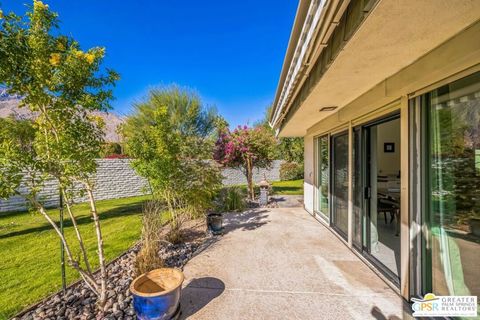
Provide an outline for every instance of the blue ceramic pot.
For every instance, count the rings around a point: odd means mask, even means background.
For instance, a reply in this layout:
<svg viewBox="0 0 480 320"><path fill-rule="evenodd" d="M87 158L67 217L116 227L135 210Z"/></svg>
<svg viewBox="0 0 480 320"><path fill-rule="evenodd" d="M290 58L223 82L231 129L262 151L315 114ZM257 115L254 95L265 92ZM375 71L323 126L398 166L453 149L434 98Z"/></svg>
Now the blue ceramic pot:
<svg viewBox="0 0 480 320"><path fill-rule="evenodd" d="M184 278L183 274L180 270L171 268L162 268L153 270L138 277L131 283L130 288L133 298L134 309L139 320L169 320L177 315L181 293L181 289Z"/></svg>

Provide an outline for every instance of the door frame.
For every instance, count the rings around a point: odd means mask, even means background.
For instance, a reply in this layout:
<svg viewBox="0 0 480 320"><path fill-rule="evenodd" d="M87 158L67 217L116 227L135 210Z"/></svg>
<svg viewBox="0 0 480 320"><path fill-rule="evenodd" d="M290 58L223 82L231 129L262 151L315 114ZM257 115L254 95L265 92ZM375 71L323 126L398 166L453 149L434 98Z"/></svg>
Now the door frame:
<svg viewBox="0 0 480 320"><path fill-rule="evenodd" d="M361 220L362 224L361 228L362 236L361 234L362 242L361 249L355 245L354 248L358 251L378 270L399 289L400 287L401 267L398 271L399 274L397 275L370 253L371 235L371 220L370 204L371 198L367 198L367 187L371 191L370 171L371 169L370 162L368 159L368 154L370 149L369 128L384 123L395 120L401 120L401 114L399 109L364 123L359 124L352 128L352 130L360 130L360 142L359 146L355 145L351 146L354 148L358 147L360 150L355 150L355 153L359 152L360 160L360 168L356 168L356 170L361 170L360 176L361 180L362 196ZM402 245L400 240L399 256L401 261L402 250L401 249ZM401 146L398 146L399 150L401 151ZM398 133L401 137L401 132Z"/></svg>
<svg viewBox="0 0 480 320"><path fill-rule="evenodd" d="M332 229L343 239L348 242L348 221L347 224L347 231L346 233L335 225L335 220L334 210L336 209L333 201L334 197L334 187L333 189L335 178L333 172L333 165L336 155L333 151L334 145L333 140L341 136L349 136L349 132L348 127L342 130L330 135L329 144L329 149L330 157L329 161L330 163L329 172L330 176L329 181L329 203L330 205L329 209L330 215L329 224ZM347 156L347 169L348 167L348 154ZM348 219L348 208L347 210L347 221ZM348 145L347 148L350 149L350 145ZM347 201L348 204L348 198Z"/></svg>
<svg viewBox="0 0 480 320"><path fill-rule="evenodd" d="M330 152L331 142L331 135L328 133L322 133L324 134L317 135L313 137L314 145L314 193L313 202L314 200L313 209L313 217L318 220L324 222L329 225L331 218L331 209L330 178L330 169L331 165L330 160L331 156ZM322 138L326 138L327 142L328 162L328 171L329 175L327 183L329 189L327 194L328 208L327 212L323 212L317 208L318 204L319 191L317 190L319 186L318 176L319 172L319 159L318 141Z"/></svg>

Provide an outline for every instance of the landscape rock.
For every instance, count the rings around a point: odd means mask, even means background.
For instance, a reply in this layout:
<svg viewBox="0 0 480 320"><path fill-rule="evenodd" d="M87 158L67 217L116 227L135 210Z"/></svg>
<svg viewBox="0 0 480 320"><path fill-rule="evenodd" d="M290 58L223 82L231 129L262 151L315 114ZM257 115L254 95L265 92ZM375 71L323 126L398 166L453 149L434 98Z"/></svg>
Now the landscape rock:
<svg viewBox="0 0 480 320"><path fill-rule="evenodd" d="M96 304L96 297L82 282L78 282L69 287L64 293L60 292L50 297L31 310L14 318L16 320L22 320L33 319L37 320L56 319L72 319L79 320L102 319L110 319L114 320L125 319L135 319L135 313L133 307L133 300L129 288L130 284L134 277L134 260L136 255L140 249L140 245L137 244L119 258L107 265L107 272L109 275L109 279L107 295L106 312L102 315L98 312ZM159 254L164 260L165 266L170 267L182 268L194 254L206 237L202 237L194 241L178 244L167 244L161 248Z"/></svg>

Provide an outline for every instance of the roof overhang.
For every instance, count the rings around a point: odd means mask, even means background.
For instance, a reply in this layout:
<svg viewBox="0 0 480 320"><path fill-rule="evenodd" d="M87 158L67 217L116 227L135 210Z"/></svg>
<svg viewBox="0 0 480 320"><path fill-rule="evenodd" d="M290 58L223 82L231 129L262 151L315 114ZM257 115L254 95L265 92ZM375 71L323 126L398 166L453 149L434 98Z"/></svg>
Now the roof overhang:
<svg viewBox="0 0 480 320"><path fill-rule="evenodd" d="M289 102L296 92L311 68L322 49L326 46L326 42L331 35L340 18L350 1L348 0L336 0L332 1L322 0L300 0L282 68L273 106L274 106L270 119L271 126L275 128L283 119L286 113L287 107Z"/></svg>
<svg viewBox="0 0 480 320"><path fill-rule="evenodd" d="M421 1L415 0L379 0L371 10L368 16L346 43L325 72L297 107L291 108L305 77L309 73L302 74L302 65L304 70L313 63L323 48L318 44L326 41L318 41L318 37L324 36L334 21L334 17L328 17L328 13L339 12L343 2L331 1L315 10L321 11L317 27L311 24L315 15L307 10L300 35L294 45L291 38L288 51L294 50L291 58L285 60L274 103L274 111L270 120L272 125L280 136L303 136L310 127L339 110L390 76L397 73L480 19L480 1L456 0ZM337 106L336 111L318 112L325 106ZM309 43L305 42L310 31L312 35ZM308 3L310 10L314 1Z"/></svg>

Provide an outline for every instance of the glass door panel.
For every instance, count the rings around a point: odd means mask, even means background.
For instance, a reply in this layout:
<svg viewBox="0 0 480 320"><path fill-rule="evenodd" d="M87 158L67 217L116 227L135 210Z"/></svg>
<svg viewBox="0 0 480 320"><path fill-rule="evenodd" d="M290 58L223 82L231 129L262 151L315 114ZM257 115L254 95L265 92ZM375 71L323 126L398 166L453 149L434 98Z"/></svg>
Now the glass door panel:
<svg viewBox="0 0 480 320"><path fill-rule="evenodd" d="M431 272L427 271L426 277L431 276L432 291L438 295L473 295L480 296L480 180L480 73L476 73L426 94L423 98L427 108L427 128L428 153L427 166L430 187L427 193L427 207L430 236L428 245L431 252Z"/></svg>
<svg viewBox="0 0 480 320"><path fill-rule="evenodd" d="M357 248L361 250L364 242L362 238L363 233L363 217L364 219L363 210L364 194L363 169L362 164L364 163L362 159L363 152L361 135L362 131L361 128L355 128L353 132L353 157L354 161L353 170L353 212L354 222L353 239L353 243Z"/></svg>
<svg viewBox="0 0 480 320"><path fill-rule="evenodd" d="M367 211L367 252L381 264L388 274L393 274L393 278L398 280L400 268L400 237L399 233L400 227L400 120L397 115L393 118L389 118L368 126L364 128L366 140L365 196L368 202Z"/></svg>
<svg viewBox="0 0 480 320"><path fill-rule="evenodd" d="M333 135L331 141L332 185L332 219L333 227L340 232L340 234L346 239L348 232L348 133L345 132L334 136Z"/></svg>
<svg viewBox="0 0 480 320"><path fill-rule="evenodd" d="M316 180L315 211L323 217L327 219L329 218L329 157L328 140L328 136L324 136L316 138Z"/></svg>

